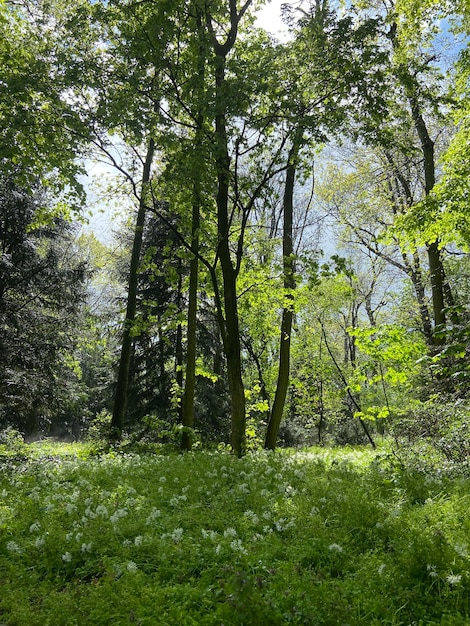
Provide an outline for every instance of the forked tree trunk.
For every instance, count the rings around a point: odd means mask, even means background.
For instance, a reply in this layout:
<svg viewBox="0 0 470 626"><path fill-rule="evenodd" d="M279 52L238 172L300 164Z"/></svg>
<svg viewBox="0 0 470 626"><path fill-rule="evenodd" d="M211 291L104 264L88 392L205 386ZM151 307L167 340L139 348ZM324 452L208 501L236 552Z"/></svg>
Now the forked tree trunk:
<svg viewBox="0 0 470 626"><path fill-rule="evenodd" d="M206 22L211 38L214 53L215 101L216 105L215 117L214 151L217 176L217 190L216 203L217 207L218 253L223 280L224 317L218 302L218 316L225 353L231 402L231 443L233 451L239 457L246 453L246 418L245 395L242 376L241 357L241 345L238 315L237 292L237 267L232 264L229 239L230 223L229 213L230 161L228 145L226 113L228 104L227 99L227 87L225 73L227 56L235 44L240 20L253 0L247 0L239 12L236 0L228 0L230 19L230 27L224 43L219 43L211 15L206 14ZM216 281L215 272L212 272L212 280Z"/></svg>

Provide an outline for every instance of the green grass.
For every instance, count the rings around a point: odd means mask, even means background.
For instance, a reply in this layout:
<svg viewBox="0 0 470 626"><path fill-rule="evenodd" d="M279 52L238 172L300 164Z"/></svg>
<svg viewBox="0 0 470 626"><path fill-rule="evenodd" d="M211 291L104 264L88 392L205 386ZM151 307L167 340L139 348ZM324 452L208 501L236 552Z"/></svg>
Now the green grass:
<svg viewBox="0 0 470 626"><path fill-rule="evenodd" d="M239 460L225 452L158 455L118 454L87 458L86 447L49 444L28 446L28 460L7 464L0 480L0 623L15 626L130 624L169 625L258 625L297 624L316 625L403 624L456 626L470 623L470 480L401 471L384 455L361 449L258 452Z"/></svg>

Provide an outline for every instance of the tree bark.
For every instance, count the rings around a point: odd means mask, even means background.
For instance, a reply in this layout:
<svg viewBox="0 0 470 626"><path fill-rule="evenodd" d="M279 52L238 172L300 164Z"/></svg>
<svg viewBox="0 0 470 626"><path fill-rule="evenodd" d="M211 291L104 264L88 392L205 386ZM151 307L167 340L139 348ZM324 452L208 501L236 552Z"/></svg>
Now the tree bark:
<svg viewBox="0 0 470 626"><path fill-rule="evenodd" d="M216 197L218 236L218 252L223 280L223 292L225 320L218 309L218 316L227 364L228 381L231 400L231 443L233 451L239 457L246 453L246 418L245 395L242 376L241 357L241 344L239 327L237 297L237 268L233 265L230 252L229 239L230 222L228 209L230 180L230 158L228 148L226 113L227 107L225 70L227 56L235 44L240 20L253 0L247 0L239 12L236 0L228 0L230 16L230 27L224 43L219 43L210 13L205 16L215 55L214 63L215 81L215 132L214 137L215 163L217 175L217 193ZM215 271L211 277L215 280Z"/></svg>
<svg viewBox="0 0 470 626"><path fill-rule="evenodd" d="M111 424L112 431L111 436L114 441L121 438L126 413L130 365L132 349L132 327L135 321L138 283L138 276L146 211L145 195L150 179L151 166L155 150L155 141L151 137L149 141L143 169L141 193L135 227L129 275L126 314L124 322L120 357Z"/></svg>
<svg viewBox="0 0 470 626"><path fill-rule="evenodd" d="M303 129L297 128L292 146L289 152L283 201L283 270L284 292L284 304L282 316L281 327L278 376L276 390L265 439L265 448L274 450L276 446L288 389L290 374L290 356L292 323L294 312L294 293L295 287L293 239L293 203L295 180L299 150L302 141Z"/></svg>
<svg viewBox="0 0 470 626"><path fill-rule="evenodd" d="M200 206L200 198L196 183L195 185L194 196L192 211L192 239L191 246L195 253L190 263L189 301L188 306L187 329L186 366L185 381L182 405L182 422L183 430L181 444L181 449L188 451L192 448L192 441L191 430L194 425L194 405L196 374L196 343L197 303L199 263L197 255L199 248Z"/></svg>

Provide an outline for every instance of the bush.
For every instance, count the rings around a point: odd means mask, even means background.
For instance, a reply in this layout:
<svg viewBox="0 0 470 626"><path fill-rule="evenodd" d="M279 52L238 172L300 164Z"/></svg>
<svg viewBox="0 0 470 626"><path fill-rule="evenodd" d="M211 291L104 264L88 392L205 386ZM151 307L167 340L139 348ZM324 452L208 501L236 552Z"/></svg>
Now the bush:
<svg viewBox="0 0 470 626"><path fill-rule="evenodd" d="M433 397L428 401L417 406L404 418L395 424L394 433L398 452L405 452L407 456L413 446L422 458L424 446L428 449L428 461L433 455L437 462L444 459L448 464L465 470L469 469L470 455L470 406L464 401L448 399L440 397Z"/></svg>

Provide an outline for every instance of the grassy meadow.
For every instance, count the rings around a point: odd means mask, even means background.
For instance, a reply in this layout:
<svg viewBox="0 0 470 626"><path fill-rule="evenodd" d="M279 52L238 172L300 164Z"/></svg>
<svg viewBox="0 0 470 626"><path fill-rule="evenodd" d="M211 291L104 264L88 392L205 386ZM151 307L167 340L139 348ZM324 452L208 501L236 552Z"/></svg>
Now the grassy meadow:
<svg viewBox="0 0 470 626"><path fill-rule="evenodd" d="M47 443L25 446L21 456L3 455L0 482L0 624L11 626L68 626L137 624L186 626L203 625L358 625L389 624L457 626L470 623L470 480L463 475L405 470L389 452L350 448L252 453L240 460L225 451L158 454L114 453L92 456L86 446Z"/></svg>

